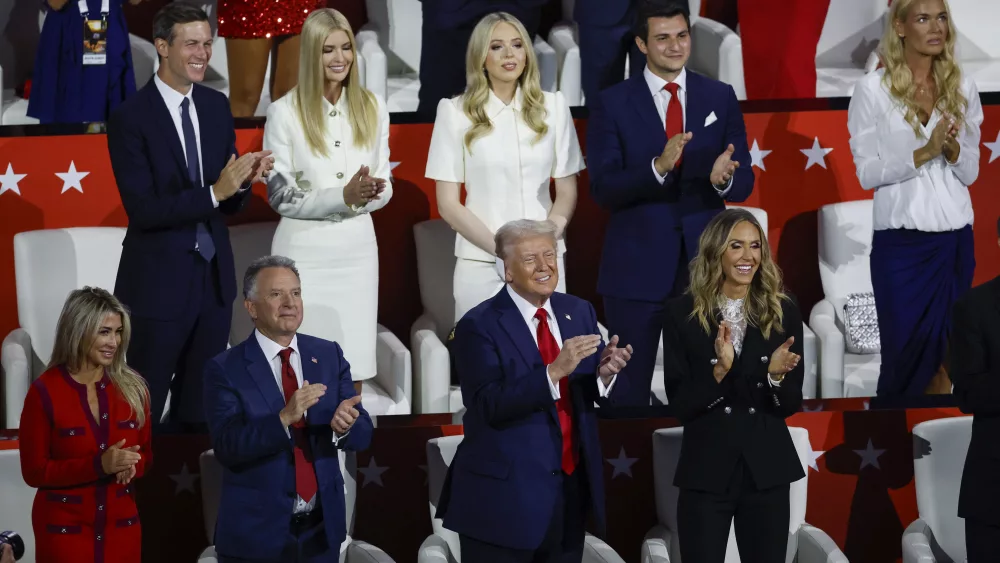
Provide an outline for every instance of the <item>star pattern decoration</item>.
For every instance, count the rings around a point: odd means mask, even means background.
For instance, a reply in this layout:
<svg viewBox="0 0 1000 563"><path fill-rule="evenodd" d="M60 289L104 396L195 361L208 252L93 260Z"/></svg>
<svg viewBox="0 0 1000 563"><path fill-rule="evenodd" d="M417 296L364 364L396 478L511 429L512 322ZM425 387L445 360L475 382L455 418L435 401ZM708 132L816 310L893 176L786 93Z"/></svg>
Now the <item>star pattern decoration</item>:
<svg viewBox="0 0 1000 563"><path fill-rule="evenodd" d="M175 491L175 495L179 495L183 491L187 491L195 495L195 481L199 478L199 474L190 472L186 463L183 463L180 472L169 476L176 484Z"/></svg>
<svg viewBox="0 0 1000 563"><path fill-rule="evenodd" d="M83 194L82 184L81 183L82 179L89 175L89 172L78 172L75 166L75 162L71 160L70 166L68 171L64 173L55 173L56 176L63 180L63 185L61 193L65 193L72 188Z"/></svg>
<svg viewBox="0 0 1000 563"><path fill-rule="evenodd" d="M766 170L764 163L764 159L773 151L769 150L764 150L760 149L757 141L755 138L750 150L750 154L752 161L752 167L755 166L762 170Z"/></svg>
<svg viewBox="0 0 1000 563"><path fill-rule="evenodd" d="M366 487L370 484L374 483L381 487L385 487L382 480L382 474L387 471L388 467L382 467L378 466L374 457L374 456L369 459L369 463L367 467L359 467L358 470L365 478L362 488Z"/></svg>
<svg viewBox="0 0 1000 563"><path fill-rule="evenodd" d="M18 174L14 173L11 162L10 164L9 162L5 173L0 176L0 195L10 190L18 195L22 195L19 189L18 182L26 177L28 174Z"/></svg>
<svg viewBox="0 0 1000 563"><path fill-rule="evenodd" d="M872 440L869 438L866 448L862 450L852 450L861 457L861 463L859 469L859 471L868 466L872 466L877 469L881 470L878 459L887 450L883 449L877 449L873 447Z"/></svg>
<svg viewBox="0 0 1000 563"><path fill-rule="evenodd" d="M811 443L809 445L809 449L806 453L807 463L809 467L815 471L819 471L817 460L827 452L825 451L813 450Z"/></svg>
<svg viewBox="0 0 1000 563"><path fill-rule="evenodd" d="M988 162L991 163L998 158L1000 158L1000 130L998 130L997 137L995 141L991 142L983 142L982 144L990 150L991 154L990 158Z"/></svg>
<svg viewBox="0 0 1000 563"><path fill-rule="evenodd" d="M814 137L814 142L811 148L805 149L800 149L800 151L808 157L808 158L805 168L807 170L814 165L818 165L825 169L827 168L825 160L825 156L831 152L834 148L823 148L819 142L818 137Z"/></svg>
<svg viewBox="0 0 1000 563"><path fill-rule="evenodd" d="M627 457L623 447L621 447L620 452L617 458L607 458L605 461L612 465L613 469L612 479L620 475L625 475L631 478L632 476L632 467L638 460L638 458L631 458Z"/></svg>
<svg viewBox="0 0 1000 563"><path fill-rule="evenodd" d="M391 179L392 178L394 177L393 170L401 164L401 162L394 162L390 161L390 171L389 175Z"/></svg>
<svg viewBox="0 0 1000 563"><path fill-rule="evenodd" d="M820 403L815 405L815 407L810 407L807 405L803 405L802 407L802 411L805 412L819 412L823 411L823 407L822 403Z"/></svg>

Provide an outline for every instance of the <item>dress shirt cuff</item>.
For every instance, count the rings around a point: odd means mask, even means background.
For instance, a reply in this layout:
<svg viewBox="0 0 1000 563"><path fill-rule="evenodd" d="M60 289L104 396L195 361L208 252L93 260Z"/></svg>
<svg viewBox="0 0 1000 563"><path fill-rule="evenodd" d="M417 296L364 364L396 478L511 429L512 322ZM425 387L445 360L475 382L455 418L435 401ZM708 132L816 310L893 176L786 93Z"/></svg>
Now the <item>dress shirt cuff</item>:
<svg viewBox="0 0 1000 563"><path fill-rule="evenodd" d="M725 187L720 189L718 186L713 186L713 187L719 195L719 196L723 198L727 195L731 188L733 183L734 178L731 176Z"/></svg>
<svg viewBox="0 0 1000 563"><path fill-rule="evenodd" d="M549 374L549 368L546 368L546 373L547 379L552 397L554 401L558 401L561 396L558 386L553 382Z"/></svg>
<svg viewBox="0 0 1000 563"><path fill-rule="evenodd" d="M780 387L781 385L781 381L778 381L772 378L771 374L767 375L768 382L771 387Z"/></svg>
<svg viewBox="0 0 1000 563"><path fill-rule="evenodd" d="M655 177L661 186L664 184L666 179L666 175L661 176L657 170L655 166L655 162L656 158L654 157L651 161L651 167Z"/></svg>
<svg viewBox="0 0 1000 563"><path fill-rule="evenodd" d="M335 431L332 438L332 443L335 447L339 446L339 443L347 437L351 430L350 428L343 434L338 436Z"/></svg>
<svg viewBox="0 0 1000 563"><path fill-rule="evenodd" d="M209 191L211 199L213 206L213 208L218 208L219 206L219 202L214 194L214 186L210 186Z"/></svg>
<svg viewBox="0 0 1000 563"><path fill-rule="evenodd" d="M611 381L606 387L603 381L603 379L599 374L597 380L597 384L600 398L607 398L609 395L617 379L617 374L614 374L611 379Z"/></svg>

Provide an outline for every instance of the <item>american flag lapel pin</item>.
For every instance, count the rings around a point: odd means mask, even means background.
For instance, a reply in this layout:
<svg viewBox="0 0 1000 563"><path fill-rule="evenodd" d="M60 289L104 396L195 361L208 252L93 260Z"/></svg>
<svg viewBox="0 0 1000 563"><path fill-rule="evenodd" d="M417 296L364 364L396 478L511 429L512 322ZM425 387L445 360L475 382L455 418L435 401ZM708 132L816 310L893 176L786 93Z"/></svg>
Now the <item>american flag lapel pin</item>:
<svg viewBox="0 0 1000 563"><path fill-rule="evenodd" d="M311 357L311 359L312 363L317 364L318 364L318 362L317 358L313 357Z"/></svg>
<svg viewBox="0 0 1000 563"><path fill-rule="evenodd" d="M569 314L565 314L565 318L568 320L571 320L571 316Z"/></svg>

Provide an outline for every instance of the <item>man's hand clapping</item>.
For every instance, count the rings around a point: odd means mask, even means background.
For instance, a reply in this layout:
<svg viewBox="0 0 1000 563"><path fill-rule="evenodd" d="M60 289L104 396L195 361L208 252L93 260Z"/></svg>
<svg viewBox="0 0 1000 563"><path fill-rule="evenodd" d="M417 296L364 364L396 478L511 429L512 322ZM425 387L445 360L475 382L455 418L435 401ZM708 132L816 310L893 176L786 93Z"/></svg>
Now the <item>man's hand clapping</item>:
<svg viewBox="0 0 1000 563"><path fill-rule="evenodd" d="M690 131L673 136L666 144L661 155L653 162L657 172L660 176L666 176L675 166L682 154L685 145L692 139L693 135Z"/></svg>
<svg viewBox="0 0 1000 563"><path fill-rule="evenodd" d="M302 387L295 391L284 408L280 411L279 416L283 425L287 427L297 423L302 419L307 410L316 404L326 393L326 386L322 384L311 384L307 381L303 381Z"/></svg>
<svg viewBox="0 0 1000 563"><path fill-rule="evenodd" d="M126 440L122 439L117 443L111 446L102 454L101 459L102 469L106 475L116 475L120 472L130 469L134 469L135 464L142 458L138 452L141 446L137 445L126 448L123 448Z"/></svg>
<svg viewBox="0 0 1000 563"><path fill-rule="evenodd" d="M566 340L558 356L548 367L549 378L555 383L574 372L582 360L596 353L601 340L601 335L581 335Z"/></svg>
<svg viewBox="0 0 1000 563"><path fill-rule="evenodd" d="M733 161L731 157L734 153L735 149L733 144L729 144L724 152L718 157L713 166L710 176L711 183L715 186L724 186L729 182L736 170L740 165L738 161Z"/></svg>
<svg viewBox="0 0 1000 563"><path fill-rule="evenodd" d="M269 175L274 166L274 157L271 155L272 151L267 150L253 153L256 157L249 176L245 178L244 183L266 183Z"/></svg>
<svg viewBox="0 0 1000 563"><path fill-rule="evenodd" d="M606 387L610 384L613 377L625 368L633 352L631 345L627 345L623 348L618 348L619 336L613 335L602 353L598 373Z"/></svg>
<svg viewBox="0 0 1000 563"><path fill-rule="evenodd" d="M331 424L332 428L336 434L342 435L347 433L361 414L355 407L361 402L361 394L352 397L341 402L334 414Z"/></svg>

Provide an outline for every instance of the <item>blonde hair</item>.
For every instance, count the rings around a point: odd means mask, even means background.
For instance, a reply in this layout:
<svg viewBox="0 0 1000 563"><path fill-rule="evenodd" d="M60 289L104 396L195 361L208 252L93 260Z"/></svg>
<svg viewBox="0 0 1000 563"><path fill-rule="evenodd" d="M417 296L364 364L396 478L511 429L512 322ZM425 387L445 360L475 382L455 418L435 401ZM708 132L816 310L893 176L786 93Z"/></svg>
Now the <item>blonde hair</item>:
<svg viewBox="0 0 1000 563"><path fill-rule="evenodd" d="M54 349L48 367L63 366L71 372L80 370L85 366L90 350L107 315L115 314L120 317L122 325L121 342L111 363L105 372L115 387L130 407L140 427L146 422L146 409L149 404L148 388L144 379L126 364L125 359L131 335L131 327L129 315L122 303L108 291L94 287L86 287L71 292L63 306L57 325Z"/></svg>
<svg viewBox="0 0 1000 563"><path fill-rule="evenodd" d="M378 124L378 109L375 95L361 86L359 77L356 40L348 20L337 10L325 8L314 10L306 19L301 30L298 84L290 93L300 122L311 150L316 156L328 156L328 147L325 139L326 123L324 106L325 70L322 59L323 47L330 34L336 31L344 31L348 38L355 57L343 86L341 96L346 96L347 116L351 125L354 145L358 147L371 148L376 140Z"/></svg>
<svg viewBox="0 0 1000 563"><path fill-rule="evenodd" d="M467 86L462 98L464 112L472 123L464 138L465 147L470 151L474 141L492 131L493 125L485 110L489 97L491 86L485 66L493 33L498 24L505 22L515 27L521 38L526 55L525 67L518 80L523 99L521 117L524 122L536 135L533 142L538 142L549 131L545 120L547 113L544 103L544 96L540 83L537 58L532 46L532 42L524 26L517 18L506 12L496 12L487 15L479 21L472 33L468 46L466 57L466 68Z"/></svg>
<svg viewBox="0 0 1000 563"><path fill-rule="evenodd" d="M696 318L707 334L718 322L717 314L722 294L722 288L725 277L723 270L722 259L727 249L732 231L739 223L748 222L755 227L760 237L761 253L758 270L749 287L745 302L748 323L758 328L767 339L773 329L783 334L782 320L783 316L782 301L789 298L783 291L780 268L774 263L764 232L755 217L748 210L733 208L723 211L713 218L700 236L698 256L690 262L690 282L687 292L693 297L694 305L690 318Z"/></svg>
<svg viewBox="0 0 1000 563"><path fill-rule="evenodd" d="M905 119L911 126L917 137L923 137L920 115L924 112L916 102L916 93L917 89L912 72L906 62L904 52L904 39L897 34L895 24L906 20L913 6L919 0L893 0L879 47L879 54L885 69L882 81L892 96L905 110ZM964 123L964 118L968 102L961 90L962 77L960 68L955 59L955 44L957 37L957 32L950 16L951 12L947 0L942 0L948 17L947 22L948 33L942 53L934 58L932 65L932 73L937 90L937 97L934 107L948 113L960 124Z"/></svg>

